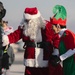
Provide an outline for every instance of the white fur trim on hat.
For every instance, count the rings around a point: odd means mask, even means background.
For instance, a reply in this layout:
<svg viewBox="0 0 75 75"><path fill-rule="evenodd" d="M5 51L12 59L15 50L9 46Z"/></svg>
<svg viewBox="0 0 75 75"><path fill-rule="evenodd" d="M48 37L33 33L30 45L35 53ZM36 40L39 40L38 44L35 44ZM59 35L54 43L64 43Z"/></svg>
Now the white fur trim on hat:
<svg viewBox="0 0 75 75"><path fill-rule="evenodd" d="M39 12L35 15L32 15L25 13L24 14L25 19L33 19L37 18L41 16L40 12L38 11Z"/></svg>

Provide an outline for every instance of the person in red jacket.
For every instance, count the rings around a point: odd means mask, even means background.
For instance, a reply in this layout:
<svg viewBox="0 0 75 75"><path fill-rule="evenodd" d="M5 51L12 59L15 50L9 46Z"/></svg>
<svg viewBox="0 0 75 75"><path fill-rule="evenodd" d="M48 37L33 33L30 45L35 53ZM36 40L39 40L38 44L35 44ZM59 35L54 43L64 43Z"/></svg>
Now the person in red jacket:
<svg viewBox="0 0 75 75"><path fill-rule="evenodd" d="M37 8L36 7L28 8L29 7L25 8L23 15L23 19L20 26L19 26L17 30L16 30L12 33L7 36L8 35L3 35L3 45L6 45L10 43L16 43L18 40L23 39L21 40L25 43L23 47L25 49L24 58L24 64L26 68L25 69L25 75L48 75L49 73L49 69L48 64L50 56L51 54L52 56L53 49L58 48L59 40L59 36L52 31L51 26L52 26L49 21L44 20L44 19L41 15L41 14Z"/></svg>
<svg viewBox="0 0 75 75"><path fill-rule="evenodd" d="M67 14L67 12L64 6L60 5L55 5L53 9L54 16L51 18L52 28L56 34L58 33L60 37L59 48L59 54L61 54L57 57L54 57L52 63L56 64L57 65L61 62L63 62L62 66L63 64L63 74L66 75L75 75L75 34L70 30L66 28Z"/></svg>

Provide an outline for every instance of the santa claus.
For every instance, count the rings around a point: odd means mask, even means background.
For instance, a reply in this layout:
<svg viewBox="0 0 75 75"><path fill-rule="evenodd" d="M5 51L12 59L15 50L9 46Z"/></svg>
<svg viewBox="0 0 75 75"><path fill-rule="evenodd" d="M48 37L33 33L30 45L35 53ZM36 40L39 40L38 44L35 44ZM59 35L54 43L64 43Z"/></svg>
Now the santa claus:
<svg viewBox="0 0 75 75"><path fill-rule="evenodd" d="M50 22L45 20L44 19L41 15L39 11L36 7L32 7L34 8L26 8L24 11L23 18L21 24L18 28L17 30L16 30L12 33L7 36L5 34L3 37L3 45L9 44L10 43L14 43L21 39L22 39L25 44L24 45L25 50L24 57L24 64L26 68L25 69L25 75L48 75L48 70L49 72L48 66L48 62L49 58L53 51L53 48L59 48L58 47L59 41L58 35L53 33L53 31L52 31ZM57 55L58 53L57 49L56 49Z"/></svg>

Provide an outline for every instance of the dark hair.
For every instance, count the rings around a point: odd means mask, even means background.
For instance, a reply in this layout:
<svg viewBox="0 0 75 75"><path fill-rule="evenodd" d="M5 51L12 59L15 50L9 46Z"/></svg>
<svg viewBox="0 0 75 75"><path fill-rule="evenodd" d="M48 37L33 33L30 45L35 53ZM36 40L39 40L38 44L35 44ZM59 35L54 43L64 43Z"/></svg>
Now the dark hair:
<svg viewBox="0 0 75 75"><path fill-rule="evenodd" d="M0 5L4 5L3 4L0 0Z"/></svg>
<svg viewBox="0 0 75 75"><path fill-rule="evenodd" d="M60 27L61 29L66 28L66 25L62 26L61 24ZM52 24L55 25L57 28L57 24Z"/></svg>
<svg viewBox="0 0 75 75"><path fill-rule="evenodd" d="M3 19L3 23L8 23L8 21L4 21Z"/></svg>
<svg viewBox="0 0 75 75"><path fill-rule="evenodd" d="M0 2L0 22L1 22L3 17L4 17L6 13L6 9L4 7L2 2Z"/></svg>
<svg viewBox="0 0 75 75"><path fill-rule="evenodd" d="M61 29L66 28L66 24L65 26L60 25Z"/></svg>

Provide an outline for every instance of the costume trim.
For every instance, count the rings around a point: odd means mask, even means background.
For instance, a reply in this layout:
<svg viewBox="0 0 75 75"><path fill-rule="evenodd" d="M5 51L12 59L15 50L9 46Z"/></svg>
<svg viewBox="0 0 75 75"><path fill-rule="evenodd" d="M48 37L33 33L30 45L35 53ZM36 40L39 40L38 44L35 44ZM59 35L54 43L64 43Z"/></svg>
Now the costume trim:
<svg viewBox="0 0 75 75"><path fill-rule="evenodd" d="M68 51L60 56L60 58L62 61L68 58L74 54L75 54L75 49L71 50L73 49L69 49Z"/></svg>
<svg viewBox="0 0 75 75"><path fill-rule="evenodd" d="M41 16L40 12L38 10L38 12L36 15L32 15L24 13L25 18L28 19L33 19L37 18Z"/></svg>
<svg viewBox="0 0 75 75"><path fill-rule="evenodd" d="M25 66L34 67L48 67L48 60L43 60L43 49L39 48L35 48L35 59L24 59L24 64Z"/></svg>

